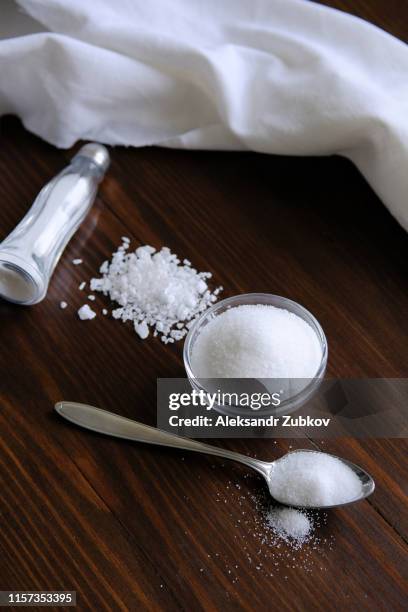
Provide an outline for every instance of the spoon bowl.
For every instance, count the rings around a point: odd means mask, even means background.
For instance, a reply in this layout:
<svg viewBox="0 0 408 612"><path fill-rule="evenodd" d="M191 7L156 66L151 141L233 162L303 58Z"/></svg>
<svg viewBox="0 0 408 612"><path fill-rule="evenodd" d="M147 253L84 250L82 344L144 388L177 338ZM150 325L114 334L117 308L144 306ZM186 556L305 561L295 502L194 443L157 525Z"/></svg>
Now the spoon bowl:
<svg viewBox="0 0 408 612"><path fill-rule="evenodd" d="M344 502L335 504L314 506L305 504L298 505L291 502L289 506L307 509L326 509L339 507L360 501L366 498L374 492L375 488L375 482L369 474L359 466L341 457L328 453L324 453L324 455L331 457L345 464L350 469L351 469L361 482L361 491L360 495ZM312 453L319 453L321 452L310 449L296 449L296 450L288 452L279 459L270 463L265 463L266 466L269 466L269 470L263 475L267 483L269 491L273 499L284 505L288 505L287 501L278 498L274 492L273 485L273 473L276 463L290 455L309 452Z"/></svg>

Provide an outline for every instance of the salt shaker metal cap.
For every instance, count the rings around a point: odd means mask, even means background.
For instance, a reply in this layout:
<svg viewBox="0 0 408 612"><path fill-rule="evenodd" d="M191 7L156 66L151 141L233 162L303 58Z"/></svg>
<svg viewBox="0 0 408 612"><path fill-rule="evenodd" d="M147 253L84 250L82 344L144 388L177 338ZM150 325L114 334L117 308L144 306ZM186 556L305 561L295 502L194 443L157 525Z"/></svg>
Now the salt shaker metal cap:
<svg viewBox="0 0 408 612"><path fill-rule="evenodd" d="M72 159L70 164L41 190L30 209L17 226L0 245L0 297L12 302L25 305L37 304L45 297L51 276L66 245L83 220L93 204L99 183L102 179L110 163L108 150L103 145L96 143L88 143L81 148Z"/></svg>

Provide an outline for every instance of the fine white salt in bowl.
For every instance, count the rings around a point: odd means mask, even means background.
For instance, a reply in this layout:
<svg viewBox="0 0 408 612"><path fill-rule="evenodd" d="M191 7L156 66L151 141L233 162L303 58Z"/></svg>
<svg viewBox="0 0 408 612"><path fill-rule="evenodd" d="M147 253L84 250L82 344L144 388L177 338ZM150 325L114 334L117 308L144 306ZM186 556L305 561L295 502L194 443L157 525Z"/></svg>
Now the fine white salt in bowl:
<svg viewBox="0 0 408 612"><path fill-rule="evenodd" d="M236 296L220 301L205 312L191 328L184 344L184 362L188 378L194 390L214 393L218 388L225 392L238 389L242 392L273 392L284 389L279 406L260 407L255 414L260 416L285 414L298 408L314 395L323 379L327 364L328 350L326 337L320 324L312 314L296 302L276 295L255 293ZM218 411L227 414L248 416L248 408L230 404L216 405ZM241 335L236 326L240 319L246 323ZM260 306L259 310L237 308L242 306ZM273 319L267 317L271 312L267 307L273 307ZM268 326L268 320L274 321L273 326ZM297 342L302 345L297 352ZM235 316L239 309L240 317ZM228 313L217 320L223 313Z"/></svg>

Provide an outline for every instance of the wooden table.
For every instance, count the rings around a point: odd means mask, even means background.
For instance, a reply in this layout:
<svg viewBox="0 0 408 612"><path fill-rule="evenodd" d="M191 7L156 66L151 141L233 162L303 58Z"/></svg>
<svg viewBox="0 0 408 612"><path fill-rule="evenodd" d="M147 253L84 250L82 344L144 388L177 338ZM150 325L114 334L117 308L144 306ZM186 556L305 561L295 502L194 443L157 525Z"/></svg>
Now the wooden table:
<svg viewBox="0 0 408 612"><path fill-rule="evenodd" d="M55 401L65 398L97 405L154 425L156 417L155 378L183 376L182 344L164 346L157 338L141 342L129 327L101 316L91 322L80 322L74 313L85 300L77 285L96 274L99 265L127 234L138 244L166 245L201 269L214 271L214 283L225 285L224 296L259 290L284 295L302 303L319 318L327 334L330 347L328 374L340 377L403 377L408 375L407 236L350 163L338 158L289 158L244 154L118 148L112 151L112 164L93 209L69 245L53 277L47 299L30 309L1 302L1 349L0 544L0 590L77 590L79 609L106 610L330 610L403 610L405 595L403 577L406 566L407 509L405 496L407 443L402 440L342 440L314 441L321 449L341 454L362 465L376 478L377 490L368 501L331 513L318 532L322 543L296 552L270 549L254 535L258 516L253 497L260 484L243 469L206 458L105 438L65 424L52 412ZM3 118L1 126L0 179L1 190L0 231L4 237L24 214L38 191L71 158L73 151L59 151L26 132L14 118ZM402 37L408 33L404 2L337 0L331 4L354 11ZM272 460L291 447L312 446L308 440L227 440L216 442L237 451ZM85 260L80 267L70 263L76 256ZM66 311L59 308L60 300L69 302Z"/></svg>

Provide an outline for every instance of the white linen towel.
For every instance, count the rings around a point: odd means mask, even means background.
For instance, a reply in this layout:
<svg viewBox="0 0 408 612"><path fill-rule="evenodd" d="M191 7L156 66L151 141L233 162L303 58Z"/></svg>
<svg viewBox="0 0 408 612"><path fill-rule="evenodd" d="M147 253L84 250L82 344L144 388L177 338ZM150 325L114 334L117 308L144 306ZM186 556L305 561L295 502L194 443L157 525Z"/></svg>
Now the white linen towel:
<svg viewBox="0 0 408 612"><path fill-rule="evenodd" d="M341 154L352 160L401 224L408 230L408 48L404 43L362 20L305 0L97 0L20 0L19 5L38 22L33 33L7 37L7 24L2 23L3 38L0 42L0 114L13 113L19 116L27 128L58 147L69 147L79 139L90 139L114 145L159 145L190 148L249 150L288 155L318 155Z"/></svg>

